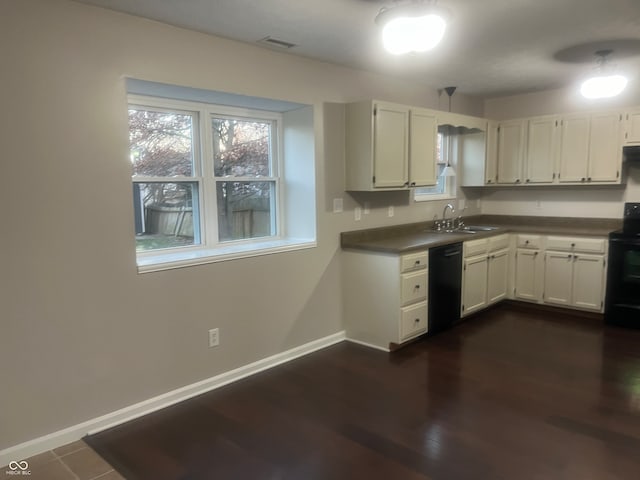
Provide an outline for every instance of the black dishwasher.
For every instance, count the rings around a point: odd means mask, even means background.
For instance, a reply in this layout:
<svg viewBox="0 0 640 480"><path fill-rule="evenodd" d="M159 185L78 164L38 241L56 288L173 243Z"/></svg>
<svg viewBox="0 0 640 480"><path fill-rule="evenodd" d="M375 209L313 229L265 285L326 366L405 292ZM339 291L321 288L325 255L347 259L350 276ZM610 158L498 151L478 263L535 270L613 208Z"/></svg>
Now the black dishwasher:
<svg viewBox="0 0 640 480"><path fill-rule="evenodd" d="M460 319L461 293L462 267L462 243L456 243L429 249L429 260L428 333L435 333L447 329L455 322Z"/></svg>

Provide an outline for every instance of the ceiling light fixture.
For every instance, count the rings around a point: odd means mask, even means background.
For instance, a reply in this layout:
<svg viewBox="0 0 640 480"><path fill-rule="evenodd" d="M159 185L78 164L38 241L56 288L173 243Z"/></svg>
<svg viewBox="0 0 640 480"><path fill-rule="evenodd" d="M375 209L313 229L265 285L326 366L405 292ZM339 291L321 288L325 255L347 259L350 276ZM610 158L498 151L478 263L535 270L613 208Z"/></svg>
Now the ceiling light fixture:
<svg viewBox="0 0 640 480"><path fill-rule="evenodd" d="M409 3L401 4L390 7L383 7L375 18L375 23L382 26L382 39L384 47L388 52L396 55L423 52L433 49L443 38L446 28L446 20L449 14L445 9L436 6L435 0L413 0Z"/></svg>
<svg viewBox="0 0 640 480"><path fill-rule="evenodd" d="M600 50L595 52L597 65L595 75L589 78L583 82L580 91L583 96L589 99L609 98L619 95L625 88L628 82L626 77L615 72L615 66L609 63L607 57L614 51L610 50Z"/></svg>

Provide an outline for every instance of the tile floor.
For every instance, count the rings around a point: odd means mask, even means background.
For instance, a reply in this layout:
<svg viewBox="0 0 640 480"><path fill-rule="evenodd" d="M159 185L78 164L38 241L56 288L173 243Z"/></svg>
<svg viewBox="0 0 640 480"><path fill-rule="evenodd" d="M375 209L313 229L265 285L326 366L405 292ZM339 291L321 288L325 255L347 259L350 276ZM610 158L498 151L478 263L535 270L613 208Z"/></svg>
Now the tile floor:
<svg viewBox="0 0 640 480"><path fill-rule="evenodd" d="M8 466L0 467L0 480L23 478L38 480L124 480L115 470L83 441L78 441L26 459L30 475L16 474Z"/></svg>

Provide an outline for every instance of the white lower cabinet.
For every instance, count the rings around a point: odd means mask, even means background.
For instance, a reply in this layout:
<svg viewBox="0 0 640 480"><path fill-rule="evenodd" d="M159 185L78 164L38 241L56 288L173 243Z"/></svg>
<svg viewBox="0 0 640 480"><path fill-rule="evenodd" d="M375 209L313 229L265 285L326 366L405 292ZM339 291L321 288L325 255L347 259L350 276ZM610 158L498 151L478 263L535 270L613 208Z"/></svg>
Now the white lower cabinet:
<svg viewBox="0 0 640 480"><path fill-rule="evenodd" d="M464 252L462 286L462 295L461 316L469 315L503 299L507 297L508 281L509 238L507 233L493 237L465 242L463 248Z"/></svg>
<svg viewBox="0 0 640 480"><path fill-rule="evenodd" d="M402 255L354 250L343 250L343 278L345 287L344 302L345 326L347 338L352 341L388 351L397 345L428 332L428 250Z"/></svg>
<svg viewBox="0 0 640 480"><path fill-rule="evenodd" d="M544 293L543 298L544 302L549 304L601 312L603 308L604 292L606 240L602 239L586 239L579 237L548 237L545 258Z"/></svg>
<svg viewBox="0 0 640 480"><path fill-rule="evenodd" d="M540 301L542 297L542 292L543 258L541 254L542 242L542 237L538 235L530 235L518 234L516 238L515 270L514 291L514 299L536 302Z"/></svg>

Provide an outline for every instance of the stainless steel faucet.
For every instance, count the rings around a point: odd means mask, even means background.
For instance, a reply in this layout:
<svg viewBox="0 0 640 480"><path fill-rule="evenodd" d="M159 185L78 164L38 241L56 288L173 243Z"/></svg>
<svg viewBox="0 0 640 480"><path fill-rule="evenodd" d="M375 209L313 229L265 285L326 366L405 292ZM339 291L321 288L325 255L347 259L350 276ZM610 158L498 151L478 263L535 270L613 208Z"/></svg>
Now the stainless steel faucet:
<svg viewBox="0 0 640 480"><path fill-rule="evenodd" d="M446 230L452 230L453 228L453 214L455 213L455 209L452 204L448 203L449 204L446 204L443 210L442 219L443 222ZM446 219L446 215L447 209L451 209L452 219L448 220Z"/></svg>

